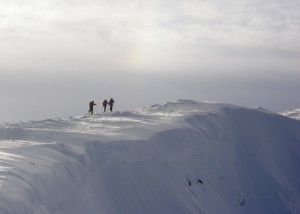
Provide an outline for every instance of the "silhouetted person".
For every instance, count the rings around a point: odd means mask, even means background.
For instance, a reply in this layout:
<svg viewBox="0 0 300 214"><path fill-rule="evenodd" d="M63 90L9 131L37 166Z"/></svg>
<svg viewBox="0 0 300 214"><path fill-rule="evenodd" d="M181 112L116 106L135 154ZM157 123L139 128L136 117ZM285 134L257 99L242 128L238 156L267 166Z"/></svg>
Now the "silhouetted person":
<svg viewBox="0 0 300 214"><path fill-rule="evenodd" d="M104 112L106 112L106 107L108 103L109 102L105 99L103 102Z"/></svg>
<svg viewBox="0 0 300 214"><path fill-rule="evenodd" d="M94 105L97 105L93 102L95 101L91 101L89 104L89 109L90 107L89 112L89 114L93 115L93 109Z"/></svg>
<svg viewBox="0 0 300 214"><path fill-rule="evenodd" d="M109 104L110 108L111 113L113 109L113 104L116 102L112 99L114 98L111 98L108 104Z"/></svg>

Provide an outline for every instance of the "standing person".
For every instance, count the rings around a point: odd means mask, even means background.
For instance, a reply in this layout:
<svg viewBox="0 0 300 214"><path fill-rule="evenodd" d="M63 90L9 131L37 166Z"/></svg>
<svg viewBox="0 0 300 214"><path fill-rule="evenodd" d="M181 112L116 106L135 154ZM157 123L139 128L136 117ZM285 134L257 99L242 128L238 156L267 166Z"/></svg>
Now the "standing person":
<svg viewBox="0 0 300 214"><path fill-rule="evenodd" d="M109 102L105 99L103 102L104 112L106 112L106 107L108 103Z"/></svg>
<svg viewBox="0 0 300 214"><path fill-rule="evenodd" d="M95 101L91 101L89 104L89 109L90 107L89 112L89 114L93 115L93 109L94 105L97 105L93 102Z"/></svg>
<svg viewBox="0 0 300 214"><path fill-rule="evenodd" d="M113 108L113 103L114 103L116 102L112 99L114 98L111 98L108 104L109 104L111 113Z"/></svg>

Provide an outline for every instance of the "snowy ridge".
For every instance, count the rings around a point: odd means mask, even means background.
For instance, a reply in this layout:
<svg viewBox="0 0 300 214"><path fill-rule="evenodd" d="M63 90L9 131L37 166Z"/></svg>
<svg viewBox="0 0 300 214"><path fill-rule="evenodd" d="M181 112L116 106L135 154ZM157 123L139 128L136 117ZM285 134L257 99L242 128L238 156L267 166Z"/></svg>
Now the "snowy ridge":
<svg viewBox="0 0 300 214"><path fill-rule="evenodd" d="M300 120L300 109L295 109L294 110L286 111L279 114L295 119Z"/></svg>
<svg viewBox="0 0 300 214"><path fill-rule="evenodd" d="M170 213L174 214L195 213L300 213L300 122L295 120L260 109L248 109L227 104L201 103L185 100L137 109L129 112L121 112L36 121L0 125L0 214L67 214L128 213L132 214L149 213Z"/></svg>

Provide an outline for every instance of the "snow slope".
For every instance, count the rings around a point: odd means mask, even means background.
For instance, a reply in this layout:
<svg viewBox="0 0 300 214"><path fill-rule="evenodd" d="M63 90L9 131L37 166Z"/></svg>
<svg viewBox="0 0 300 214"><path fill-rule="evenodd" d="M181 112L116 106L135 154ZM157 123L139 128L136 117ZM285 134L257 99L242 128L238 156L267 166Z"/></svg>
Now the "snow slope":
<svg viewBox="0 0 300 214"><path fill-rule="evenodd" d="M259 108L249 109L227 104L201 103L185 100L180 100L176 102L142 108L129 112L120 112L38 121L25 122L14 124L3 124L0 128L0 214L6 214L136 214L182 214L271 213L300 213L300 122Z"/></svg>
<svg viewBox="0 0 300 214"><path fill-rule="evenodd" d="M296 109L288 111L286 111L279 114L292 118L299 120L300 120L300 109Z"/></svg>

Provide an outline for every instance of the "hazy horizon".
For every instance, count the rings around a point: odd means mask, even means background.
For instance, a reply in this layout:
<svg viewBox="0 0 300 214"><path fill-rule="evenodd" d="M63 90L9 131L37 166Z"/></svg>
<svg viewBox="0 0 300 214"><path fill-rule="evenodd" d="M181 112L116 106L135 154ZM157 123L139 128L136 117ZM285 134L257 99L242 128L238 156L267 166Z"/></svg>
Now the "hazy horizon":
<svg viewBox="0 0 300 214"><path fill-rule="evenodd" d="M116 0L63 1L53 0L30 0L26 1L16 0L0 0L0 95L1 99L0 122L14 122L24 120L35 120L85 114L88 110L88 102L92 100L101 105L103 99L113 97L116 101L116 110L127 110L179 99L190 99L198 101L210 101L231 103L248 107L261 106L275 112L288 110L300 107L299 93L300 89L300 46L299 42L300 28L300 2L296 0L285 1L273 0L260 1L256 0L207 1L186 0L182 1L156 0L152 1L138 0L127 2Z"/></svg>

